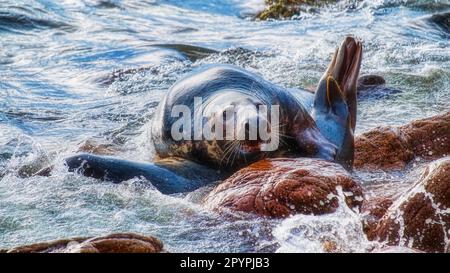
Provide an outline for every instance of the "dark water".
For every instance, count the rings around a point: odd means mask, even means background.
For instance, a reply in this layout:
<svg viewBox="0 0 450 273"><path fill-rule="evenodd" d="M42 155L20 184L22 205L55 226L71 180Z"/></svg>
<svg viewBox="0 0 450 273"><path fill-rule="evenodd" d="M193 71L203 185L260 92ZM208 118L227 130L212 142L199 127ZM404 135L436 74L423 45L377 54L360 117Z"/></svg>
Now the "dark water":
<svg viewBox="0 0 450 273"><path fill-rule="evenodd" d="M69 174L59 164L53 177L22 178L17 173L26 173L76 152L85 141L114 146L116 156L143 161L152 160L153 150L149 141L148 130L154 108L167 89L178 79L195 68L207 63L233 63L261 74L267 79L287 87L307 87L315 84L325 69L334 50L346 34L352 34L364 40L364 55L362 73L377 73L385 76L389 85L403 91L382 99L362 101L359 106L358 133L383 124L401 124L414 119L430 116L450 108L450 60L448 20L431 20L431 15L450 11L449 1L347 1L309 13L303 13L294 20L261 22L250 20L247 16L262 7L262 1L215 0L211 1L121 1L105 0L77 1L8 1L0 0L0 247L78 235L96 235L114 231L135 231L159 236L171 251L322 251L320 240L331 237L341 242L345 251L365 251L372 246L363 235L357 214L343 209L332 215L316 217L300 215L285 221L253 219L246 216L221 216L202 208L197 202L202 190L185 197L164 196L153 190L143 189L136 180L116 186ZM409 183L402 177L416 175L416 171L406 173L356 173L365 184L388 180Z"/></svg>

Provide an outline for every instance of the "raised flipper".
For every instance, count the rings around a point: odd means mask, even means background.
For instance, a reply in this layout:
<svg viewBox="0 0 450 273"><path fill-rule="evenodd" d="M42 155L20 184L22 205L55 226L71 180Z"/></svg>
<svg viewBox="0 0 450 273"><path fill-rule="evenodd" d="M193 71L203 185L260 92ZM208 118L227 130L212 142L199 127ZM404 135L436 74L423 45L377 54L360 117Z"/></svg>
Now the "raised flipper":
<svg viewBox="0 0 450 273"><path fill-rule="evenodd" d="M354 138L353 134L356 122L357 99L356 101L357 83L361 63L362 53L362 46L360 42L351 37L347 37L336 52L327 70L321 79L315 93L313 108L311 114L323 136L337 147L337 154L335 160L348 169L352 168L354 153Z"/></svg>
<svg viewBox="0 0 450 273"><path fill-rule="evenodd" d="M348 169L352 168L354 156L354 141L353 130L351 126L351 115L346 102L344 93L342 92L338 83L331 75L326 80L320 83L319 87L316 93L312 115L316 122L316 124L323 136L337 147L337 152L335 160Z"/></svg>
<svg viewBox="0 0 450 273"><path fill-rule="evenodd" d="M89 154L79 154L65 159L65 162L71 172L76 172L88 177L92 177L98 179L110 181L117 183L137 177L143 177L152 183L152 185L162 193L167 194L186 192L192 191L208 184L212 180L189 179L181 176L163 167L164 163L159 165L151 163L135 162L112 157L100 156Z"/></svg>

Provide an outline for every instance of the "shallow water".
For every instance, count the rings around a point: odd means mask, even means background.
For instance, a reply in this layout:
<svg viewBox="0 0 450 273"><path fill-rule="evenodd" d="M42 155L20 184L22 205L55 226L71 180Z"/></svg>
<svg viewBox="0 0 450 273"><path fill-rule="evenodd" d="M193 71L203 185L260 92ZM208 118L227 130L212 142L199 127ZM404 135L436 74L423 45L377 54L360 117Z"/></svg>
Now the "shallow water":
<svg viewBox="0 0 450 273"><path fill-rule="evenodd" d="M318 241L323 239L340 241L344 251L366 251L375 247L365 239L360 227L358 214L344 209L330 216L296 216L284 221L259 219L244 215L218 215L197 205L201 191L184 196L164 196L134 180L117 186L67 173L60 164L52 177L21 178L18 174L61 159L77 150L87 140L114 146L117 156L137 160L152 160L153 152L147 133L155 106L166 91L177 79L203 64L216 63L232 63L261 74L266 78L285 87L308 87L314 85L324 71L335 48L345 35L352 34L364 40L363 73L378 73L386 78L389 86L403 91L384 98L364 100L359 103L357 133L380 125L404 123L414 119L430 116L450 108L450 69L449 30L429 21L430 15L450 10L449 1L414 1L388 0L344 2L308 13L302 13L294 20L260 22L249 19L248 15L261 8L261 1L216 0L212 1L177 0L159 1L68 0L10 1L0 0L0 248L32 242L79 235L97 235L115 231L133 231L156 235L162 239L170 251L291 251L300 252L323 251ZM357 177L367 186L382 182L409 184L418 174L417 170L396 173L356 173ZM128 69L138 69L133 73L119 73Z"/></svg>

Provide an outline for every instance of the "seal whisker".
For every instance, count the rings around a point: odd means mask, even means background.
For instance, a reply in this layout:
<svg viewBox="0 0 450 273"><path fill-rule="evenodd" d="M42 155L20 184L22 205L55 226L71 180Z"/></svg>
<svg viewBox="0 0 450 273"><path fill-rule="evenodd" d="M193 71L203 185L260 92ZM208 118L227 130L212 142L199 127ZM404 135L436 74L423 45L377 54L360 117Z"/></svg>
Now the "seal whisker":
<svg viewBox="0 0 450 273"><path fill-rule="evenodd" d="M233 166L233 164L235 161L235 159L239 159L239 154L240 154L239 152L242 145L240 142L237 142L235 148L233 152L233 155L232 160L230 166Z"/></svg>
<svg viewBox="0 0 450 273"><path fill-rule="evenodd" d="M232 153L233 153L235 146L236 148L236 142L238 141L234 140L224 145L227 146L224 151L224 153L220 162L220 166L221 165L223 160L227 158L226 165L228 165L228 163Z"/></svg>

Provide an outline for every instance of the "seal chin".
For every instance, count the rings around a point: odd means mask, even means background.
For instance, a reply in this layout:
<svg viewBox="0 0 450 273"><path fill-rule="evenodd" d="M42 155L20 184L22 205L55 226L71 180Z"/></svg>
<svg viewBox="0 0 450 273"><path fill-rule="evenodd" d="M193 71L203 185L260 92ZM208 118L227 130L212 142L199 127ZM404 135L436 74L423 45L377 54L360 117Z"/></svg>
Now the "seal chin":
<svg viewBox="0 0 450 273"><path fill-rule="evenodd" d="M261 152L261 143L258 141L254 141L250 140L248 141L244 141L240 143L239 149L242 154L247 155L256 154Z"/></svg>

